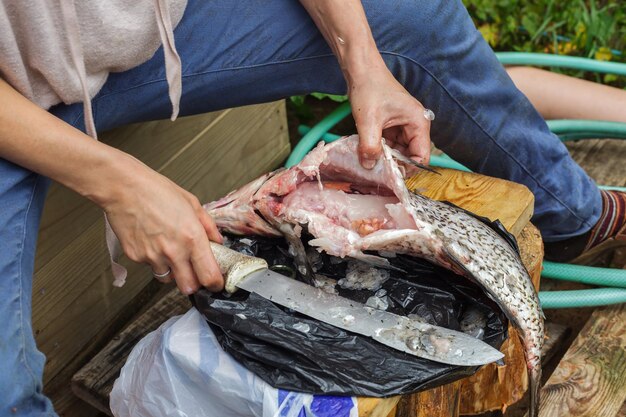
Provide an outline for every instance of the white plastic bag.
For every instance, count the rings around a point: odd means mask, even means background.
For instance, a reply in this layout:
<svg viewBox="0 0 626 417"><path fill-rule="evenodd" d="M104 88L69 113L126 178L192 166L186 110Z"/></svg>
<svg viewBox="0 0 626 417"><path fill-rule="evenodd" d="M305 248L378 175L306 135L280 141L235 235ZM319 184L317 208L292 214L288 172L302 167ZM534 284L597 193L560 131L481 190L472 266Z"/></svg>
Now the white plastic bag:
<svg viewBox="0 0 626 417"><path fill-rule="evenodd" d="M356 398L346 397L322 396L287 392L273 388L235 361L232 357L222 350L207 323L197 310L192 309L184 315L170 319L158 329L148 335L137 344L129 356L120 376L115 382L110 399L110 407L115 417L354 417L358 416Z"/></svg>

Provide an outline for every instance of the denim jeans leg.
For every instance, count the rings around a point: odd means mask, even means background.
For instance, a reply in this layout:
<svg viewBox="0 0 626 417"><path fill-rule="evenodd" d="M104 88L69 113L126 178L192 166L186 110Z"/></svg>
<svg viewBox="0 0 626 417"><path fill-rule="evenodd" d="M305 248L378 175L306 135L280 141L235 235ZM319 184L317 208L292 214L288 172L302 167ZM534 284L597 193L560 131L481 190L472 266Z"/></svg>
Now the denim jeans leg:
<svg viewBox="0 0 626 417"><path fill-rule="evenodd" d="M31 320L31 297L35 250L39 224L49 181L45 178L0 158L0 292L2 296L0 300L0 387L0 416L36 417L55 416L51 402L42 394L42 378L45 359L43 354L36 349Z"/></svg>
<svg viewBox="0 0 626 417"><path fill-rule="evenodd" d="M563 144L549 131L545 123L526 98L516 88L474 26L461 1L396 0L387 2L362 0L376 41L389 68L408 90L438 116L432 125L431 136L436 145L453 157L478 172L524 184L534 193L536 199L534 221L546 241L554 241L586 233L598 219L601 209L601 199L597 186L571 158ZM185 115L262 102L314 91L343 94L346 88L340 69L324 39L299 3L291 0L278 0L260 5L257 1L189 0L185 15L175 31L176 44L183 62L183 93L180 115ZM169 118L170 109L161 50L150 61L123 73L113 74L93 101L96 123L99 130L139 121ZM66 120L82 126L81 106L61 106L53 111Z"/></svg>
<svg viewBox="0 0 626 417"><path fill-rule="evenodd" d="M598 187L573 160L565 147L555 135L550 132L545 122L523 94L515 86L471 20L460 0L452 0L439 2L401 0L393 2L399 17L391 24L373 23L375 37L387 64L409 91L437 115L431 127L431 138L438 147L476 172L525 184L535 194L535 211L532 219L546 241L554 241L582 234L592 228L601 213L602 205ZM389 12L389 3L370 1L366 11L370 20L378 20Z"/></svg>

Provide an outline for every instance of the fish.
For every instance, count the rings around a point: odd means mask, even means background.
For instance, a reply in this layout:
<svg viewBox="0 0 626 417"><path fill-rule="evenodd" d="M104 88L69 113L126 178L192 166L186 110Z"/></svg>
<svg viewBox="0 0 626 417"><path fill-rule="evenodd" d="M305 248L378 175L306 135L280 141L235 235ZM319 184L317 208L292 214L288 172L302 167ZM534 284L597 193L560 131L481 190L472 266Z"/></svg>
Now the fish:
<svg viewBox="0 0 626 417"><path fill-rule="evenodd" d="M413 162L385 144L383 139L382 156L371 170L362 167L358 159L358 135L352 135L328 144L321 143L304 157L300 163L288 169L282 169L269 173L220 199L204 206L221 230L236 234L254 233L269 236L283 236L294 246L296 254L305 250L300 240L303 227L313 237L307 244L332 256L353 258L382 268L392 268L387 259L372 253L397 253L423 258L476 282L488 296L496 302L516 329L523 346L529 378L530 416L536 417L538 413L541 372L541 350L544 338L544 320L537 293L517 251L493 229L460 208L428 198L407 188L404 179L419 169ZM307 257L303 254L298 257L306 270Z"/></svg>

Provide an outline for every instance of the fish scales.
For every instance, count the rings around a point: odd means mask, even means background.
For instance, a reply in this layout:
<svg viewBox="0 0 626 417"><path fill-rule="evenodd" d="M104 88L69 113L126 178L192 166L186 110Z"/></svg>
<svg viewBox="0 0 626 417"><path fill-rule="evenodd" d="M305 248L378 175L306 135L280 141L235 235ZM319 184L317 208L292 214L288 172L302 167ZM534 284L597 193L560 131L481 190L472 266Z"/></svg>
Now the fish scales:
<svg viewBox="0 0 626 417"><path fill-rule="evenodd" d="M296 166L264 176L222 199L204 206L222 230L238 234L254 233L272 236L280 235L290 230L287 237L292 242L296 237L293 231L302 225L314 238L307 244L334 256L348 256L379 266L389 266L387 259L364 252L369 251L401 253L423 258L473 280L497 303L517 330L523 343L530 383L530 417L538 414L541 350L544 336L543 319L538 298L529 275L515 250L491 228L460 209L409 191L404 182L404 175L416 169L409 160L383 144L383 156L371 170L362 169L357 156L358 137L354 135L326 145L321 143ZM299 258L307 262L304 252Z"/></svg>

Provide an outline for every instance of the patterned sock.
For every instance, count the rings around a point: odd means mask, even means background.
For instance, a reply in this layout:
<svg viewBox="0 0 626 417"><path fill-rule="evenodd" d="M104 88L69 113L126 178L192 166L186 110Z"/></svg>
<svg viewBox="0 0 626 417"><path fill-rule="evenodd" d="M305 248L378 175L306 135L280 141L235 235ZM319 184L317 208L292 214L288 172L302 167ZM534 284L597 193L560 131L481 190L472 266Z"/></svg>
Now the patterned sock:
<svg viewBox="0 0 626 417"><path fill-rule="evenodd" d="M608 191L602 190L601 193L603 201L603 210L599 220L591 231L590 237L584 251L591 249L609 238L616 237L620 231L626 224L626 193L614 191Z"/></svg>
<svg viewBox="0 0 626 417"><path fill-rule="evenodd" d="M588 232L580 236L573 237L562 241L554 242L545 243L545 259L558 262L567 262L592 249L611 238L624 239L626 244L626 193L617 191L601 190L601 194L603 202L603 209L599 219L595 226Z"/></svg>

